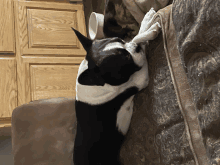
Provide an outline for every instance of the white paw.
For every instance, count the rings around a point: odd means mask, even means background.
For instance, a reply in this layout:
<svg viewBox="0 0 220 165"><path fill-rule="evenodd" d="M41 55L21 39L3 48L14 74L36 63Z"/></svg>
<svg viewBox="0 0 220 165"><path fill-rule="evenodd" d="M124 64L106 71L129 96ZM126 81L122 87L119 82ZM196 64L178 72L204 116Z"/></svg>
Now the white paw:
<svg viewBox="0 0 220 165"><path fill-rule="evenodd" d="M154 40L157 37L161 30L161 27L159 23L157 22L156 22L145 31L140 34L139 34L133 38L132 42L133 42L137 43L135 44L144 43L150 40Z"/></svg>
<svg viewBox="0 0 220 165"><path fill-rule="evenodd" d="M154 9L152 8L148 11L150 12L147 12L143 19L141 23L141 28L140 26L139 34L144 32L148 30L152 24L153 18L156 13Z"/></svg>

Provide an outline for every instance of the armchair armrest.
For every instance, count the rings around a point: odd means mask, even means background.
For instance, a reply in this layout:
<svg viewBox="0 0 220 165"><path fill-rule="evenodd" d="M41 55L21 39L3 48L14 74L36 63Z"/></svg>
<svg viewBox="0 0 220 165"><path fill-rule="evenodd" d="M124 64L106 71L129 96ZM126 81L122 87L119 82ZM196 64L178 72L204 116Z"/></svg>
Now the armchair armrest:
<svg viewBox="0 0 220 165"><path fill-rule="evenodd" d="M12 150L14 157L14 165L65 165L72 165L73 146L74 148L74 140L76 132L75 100L76 99L62 98L53 98L51 99L46 99L34 101L27 104L22 105L14 109L12 115Z"/></svg>

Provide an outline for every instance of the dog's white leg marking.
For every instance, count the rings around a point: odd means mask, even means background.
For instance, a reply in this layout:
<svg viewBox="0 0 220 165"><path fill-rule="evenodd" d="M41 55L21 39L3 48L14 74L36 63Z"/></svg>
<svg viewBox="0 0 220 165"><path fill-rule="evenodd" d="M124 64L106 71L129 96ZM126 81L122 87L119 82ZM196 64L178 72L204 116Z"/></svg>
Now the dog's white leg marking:
<svg viewBox="0 0 220 165"><path fill-rule="evenodd" d="M129 128L131 119L133 112L133 100L134 96L132 96L128 99L127 99L121 107L117 114L117 118L116 125L119 131L122 132L123 135L127 135L126 134Z"/></svg>

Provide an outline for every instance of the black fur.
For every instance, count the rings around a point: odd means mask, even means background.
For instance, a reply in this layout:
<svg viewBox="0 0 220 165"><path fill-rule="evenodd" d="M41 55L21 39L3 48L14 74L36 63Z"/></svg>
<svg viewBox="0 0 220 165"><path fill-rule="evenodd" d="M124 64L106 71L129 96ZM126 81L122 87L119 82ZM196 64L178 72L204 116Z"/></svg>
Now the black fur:
<svg viewBox="0 0 220 165"><path fill-rule="evenodd" d="M77 129L77 135L75 140L74 153L74 164L77 165L120 165L118 158L120 148L125 137L117 130L115 126L117 117L117 113L123 103L131 96L137 93L138 91L137 87L133 87L128 89L112 100L104 104L100 105L94 106L78 101L76 101L76 105ZM112 105L114 105L114 109L112 109Z"/></svg>

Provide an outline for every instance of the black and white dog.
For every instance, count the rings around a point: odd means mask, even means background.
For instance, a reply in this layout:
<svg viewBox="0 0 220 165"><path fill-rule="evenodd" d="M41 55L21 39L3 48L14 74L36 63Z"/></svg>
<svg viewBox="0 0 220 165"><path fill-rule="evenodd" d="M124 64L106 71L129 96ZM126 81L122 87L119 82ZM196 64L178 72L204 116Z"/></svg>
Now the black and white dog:
<svg viewBox="0 0 220 165"><path fill-rule="evenodd" d="M136 93L147 86L149 81L148 72L148 66L145 54L141 44L154 39L160 31L160 27L159 23L156 23L151 26L155 11L152 8L144 17L139 33L133 40L127 43L118 37L92 41L74 29L75 33L86 51L87 55L80 65L76 82L76 101L75 105L77 122L77 131L74 148L74 165L119 165L120 163L118 158L121 145L128 130L133 112L133 98Z"/></svg>

